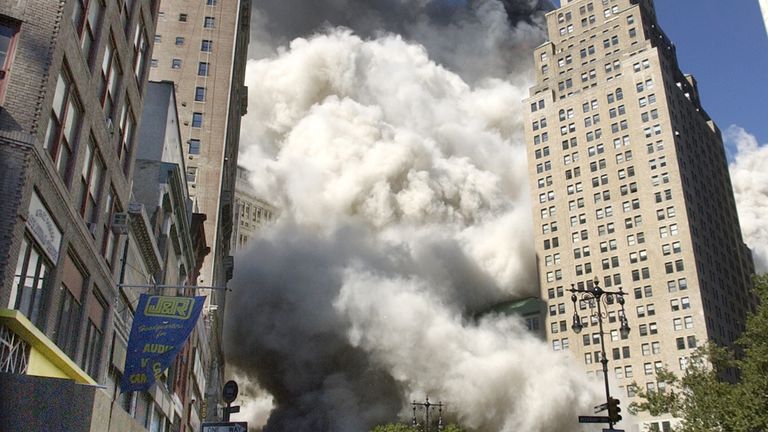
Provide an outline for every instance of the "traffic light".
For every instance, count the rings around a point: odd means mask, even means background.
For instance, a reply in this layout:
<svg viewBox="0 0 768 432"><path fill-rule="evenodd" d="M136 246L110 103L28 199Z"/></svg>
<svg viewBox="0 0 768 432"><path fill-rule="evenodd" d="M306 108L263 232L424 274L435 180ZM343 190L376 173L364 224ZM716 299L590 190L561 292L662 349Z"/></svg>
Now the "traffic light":
<svg viewBox="0 0 768 432"><path fill-rule="evenodd" d="M620 404L620 400L611 397L608 401L608 413L609 417L614 424L618 422L623 418L620 414L621 410Z"/></svg>

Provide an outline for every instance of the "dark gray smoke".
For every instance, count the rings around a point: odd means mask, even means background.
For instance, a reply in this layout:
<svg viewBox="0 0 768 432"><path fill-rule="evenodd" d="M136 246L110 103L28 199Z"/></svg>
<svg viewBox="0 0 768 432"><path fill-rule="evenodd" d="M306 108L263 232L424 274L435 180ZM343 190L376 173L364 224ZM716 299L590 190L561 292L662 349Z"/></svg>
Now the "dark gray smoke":
<svg viewBox="0 0 768 432"><path fill-rule="evenodd" d="M472 82L489 77L501 78L527 71L531 64L530 51L544 40L543 14L553 8L549 0L288 0L258 0L253 3L251 58L259 58L274 52L276 48L286 45L295 38L308 36L330 27L346 27L364 39L373 38L389 33L400 35L407 40L424 46L433 60L460 74L464 79Z"/></svg>
<svg viewBox="0 0 768 432"><path fill-rule="evenodd" d="M323 236L308 228L282 222L268 235L254 242L248 252L237 263L239 269L231 283L235 290L228 300L228 315L238 317L228 322L228 363L238 369L254 372L258 381L275 399L276 406L265 429L272 432L327 431L365 431L373 425L395 419L403 405L403 387L386 367L364 350L351 344L347 335L353 324L340 313L333 301L340 297L350 265L383 278L423 278L444 289L443 293L452 305L488 302L490 295L487 288L465 289L464 280L479 272L468 259L451 247L440 243L426 246L417 263L407 250L377 244L365 228L347 226ZM463 270L468 274L460 278L452 276ZM381 293L383 300L388 293Z"/></svg>
<svg viewBox="0 0 768 432"><path fill-rule="evenodd" d="M253 372L255 365L258 381L275 399L277 405L265 430L276 432L314 431L364 431L373 421L393 417L400 409L399 390L393 378L381 367L372 363L365 353L349 344L345 336L346 323L335 312L329 299L337 298L342 282L344 265L353 257L372 266L385 269L394 265L385 258L371 254L360 236L352 231L336 233L329 238L322 239L298 226L284 226L274 237L254 242L252 251L236 264L248 270L236 273L231 285L239 287L228 300L228 315L249 318L230 321L228 331L232 343L227 355L228 362L234 367Z"/></svg>
<svg viewBox="0 0 768 432"><path fill-rule="evenodd" d="M532 431L563 432L576 430L573 420L591 399L591 388L582 373L571 374L567 357L556 355L526 332L519 322L493 317L477 324L465 318L463 313L502 295L490 286L482 287L483 272L450 240L438 234L411 240L412 251L397 242L389 244L362 224L343 224L327 234L283 220L265 236L253 242L237 262L239 270L229 285L234 289L227 302L227 364L247 375L273 396L275 406L263 430L271 432L365 432L375 425L402 417L410 399L428 394L447 400L446 419L457 420L476 431Z"/></svg>

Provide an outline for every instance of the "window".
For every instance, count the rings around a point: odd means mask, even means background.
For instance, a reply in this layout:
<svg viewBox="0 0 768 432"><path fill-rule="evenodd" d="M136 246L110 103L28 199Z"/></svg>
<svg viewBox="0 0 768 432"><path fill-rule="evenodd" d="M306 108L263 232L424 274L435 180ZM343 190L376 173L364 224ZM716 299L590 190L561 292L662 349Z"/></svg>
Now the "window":
<svg viewBox="0 0 768 432"><path fill-rule="evenodd" d="M116 235L111 228L111 224L114 214L120 211L118 205L115 201L115 192L110 188L104 199L103 216L103 228L102 255L110 266L112 266L114 256L117 242Z"/></svg>
<svg viewBox="0 0 768 432"><path fill-rule="evenodd" d="M207 0L206 3L209 6L216 6L217 4L217 0Z"/></svg>
<svg viewBox="0 0 768 432"><path fill-rule="evenodd" d="M86 223L95 223L98 216L98 202L101 192L102 180L104 172L104 165L101 158L96 150L97 146L92 136L85 150L85 157L81 174L80 205L80 212Z"/></svg>
<svg viewBox="0 0 768 432"><path fill-rule="evenodd" d="M676 338L676 346L678 350L682 350L686 349L685 338L681 337L677 337L679 338Z"/></svg>
<svg viewBox="0 0 768 432"><path fill-rule="evenodd" d="M647 336L648 334L648 328L646 324L641 324L639 327L639 335L642 336Z"/></svg>
<svg viewBox="0 0 768 432"><path fill-rule="evenodd" d="M149 48L147 37L145 33L145 28L142 18L137 23L133 42L134 58L134 63L133 65L135 78L137 79L140 88L143 86L146 60Z"/></svg>
<svg viewBox="0 0 768 432"><path fill-rule="evenodd" d="M85 343L81 365L86 372L93 377L97 377L100 369L100 360L103 342L103 328L106 317L106 303L98 292L95 289L92 293L87 313L88 319L85 336Z"/></svg>
<svg viewBox="0 0 768 432"><path fill-rule="evenodd" d="M188 183L196 183L197 173L197 167L187 167L186 174L186 178Z"/></svg>
<svg viewBox="0 0 768 432"><path fill-rule="evenodd" d="M53 97L53 102L45 138L45 148L49 153L59 174L65 182L69 181L70 160L75 147L81 125L82 113L81 103L73 88L71 78L65 66L58 77Z"/></svg>
<svg viewBox="0 0 768 432"><path fill-rule="evenodd" d="M198 67L198 76L208 76L209 63L207 62L199 62Z"/></svg>
<svg viewBox="0 0 768 432"><path fill-rule="evenodd" d="M649 362L650 363L644 363L644 371L645 375L653 375L654 371L653 368L653 364Z"/></svg>
<svg viewBox="0 0 768 432"><path fill-rule="evenodd" d="M11 307L18 310L37 326L42 329L46 316L45 299L49 292L49 277L51 266L41 250L31 238L24 236L22 240L15 271L13 284L10 297L12 302ZM33 200L38 200L37 195L33 194Z"/></svg>
<svg viewBox="0 0 768 432"><path fill-rule="evenodd" d="M119 133L120 139L118 143L117 154L119 158L123 161L123 171L127 176L130 168L132 148L136 121L130 103L126 102L123 106L121 116L119 128Z"/></svg>
<svg viewBox="0 0 768 432"><path fill-rule="evenodd" d="M106 117L110 119L114 117L115 102L117 96L118 88L122 75L122 71L119 59L116 53L116 47L114 39L110 38L110 40L106 46L101 68L100 85L100 93L101 103Z"/></svg>
<svg viewBox="0 0 768 432"><path fill-rule="evenodd" d="M77 259L68 254L64 260L60 293L61 299L57 318L56 331L54 339L56 343L70 358L74 358L77 347L81 317L81 310L82 294L86 288L87 275L83 270Z"/></svg>
<svg viewBox="0 0 768 432"><path fill-rule="evenodd" d="M203 119L203 114L198 112L194 112L192 118L192 127L198 128L202 127Z"/></svg>
<svg viewBox="0 0 768 432"><path fill-rule="evenodd" d="M180 69L182 65L182 59L177 58L173 58L172 61L171 68L174 69Z"/></svg>
<svg viewBox="0 0 768 432"><path fill-rule="evenodd" d="M205 101L206 92L206 88L204 87L196 87L195 92L195 98L194 100L199 102L201 101Z"/></svg>
<svg viewBox="0 0 768 432"><path fill-rule="evenodd" d="M190 139L188 142L188 154L193 155L199 155L200 153L201 147L201 143L199 139Z"/></svg>
<svg viewBox="0 0 768 432"><path fill-rule="evenodd" d="M641 346L641 352L643 356L647 356L650 355L651 350L650 349L650 344L646 343L643 343Z"/></svg>
<svg viewBox="0 0 768 432"><path fill-rule="evenodd" d="M211 40L202 40L201 45L201 51L206 52L212 52L213 45L213 41Z"/></svg>
<svg viewBox="0 0 768 432"><path fill-rule="evenodd" d="M179 16L179 21L182 22L187 22L188 15L185 13L180 13Z"/></svg>
<svg viewBox="0 0 768 432"><path fill-rule="evenodd" d="M215 26L215 19L214 17L206 16L204 19L204 28L214 28Z"/></svg>
<svg viewBox="0 0 768 432"><path fill-rule="evenodd" d="M131 14L134 7L134 1L122 1L117 3L119 4L122 3L122 7L120 7L121 22L123 25L123 29L126 36L126 40L129 36L129 26ZM165 20L164 12L160 10L159 15L159 19Z"/></svg>
<svg viewBox="0 0 768 432"><path fill-rule="evenodd" d="M94 43L101 25L105 8L102 0L75 0L71 18L74 29L80 40L82 50L88 63L91 64L95 56L96 47Z"/></svg>
<svg viewBox="0 0 768 432"><path fill-rule="evenodd" d="M185 43L185 38L181 36L177 36L175 39L175 45L179 46L183 46Z"/></svg>
<svg viewBox="0 0 768 432"><path fill-rule="evenodd" d="M3 103L5 91L5 84L9 76L11 66L14 56L16 41L19 30L19 24L16 22L8 21L0 17L0 105Z"/></svg>
<svg viewBox="0 0 768 432"><path fill-rule="evenodd" d="M684 317L684 324L686 329L690 329L693 328L693 320L692 316L688 316Z"/></svg>

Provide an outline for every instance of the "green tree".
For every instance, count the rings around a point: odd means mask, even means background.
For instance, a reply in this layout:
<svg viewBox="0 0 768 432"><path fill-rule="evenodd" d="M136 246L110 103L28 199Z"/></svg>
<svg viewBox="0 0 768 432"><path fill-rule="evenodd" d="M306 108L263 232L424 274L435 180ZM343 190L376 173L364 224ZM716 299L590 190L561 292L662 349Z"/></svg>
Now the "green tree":
<svg viewBox="0 0 768 432"><path fill-rule="evenodd" d="M710 344L698 350L692 357L682 377L665 370L657 372L658 390L648 391L633 384L641 401L630 404L629 409L631 413L646 412L655 416L667 413L683 420L677 430L681 432L768 432L768 305L768 275L754 277L755 289L759 302L756 312L748 317L745 331L733 350Z"/></svg>
<svg viewBox="0 0 768 432"><path fill-rule="evenodd" d="M381 425L377 426L369 432L419 432L415 428L401 423L389 423L391 424Z"/></svg>
<svg viewBox="0 0 768 432"><path fill-rule="evenodd" d="M369 432L421 432L421 430L405 424L399 423L391 423L389 424L381 425L377 426ZM457 425L453 424L449 424L443 428L443 432L465 432L462 428ZM433 428L433 430L437 428Z"/></svg>

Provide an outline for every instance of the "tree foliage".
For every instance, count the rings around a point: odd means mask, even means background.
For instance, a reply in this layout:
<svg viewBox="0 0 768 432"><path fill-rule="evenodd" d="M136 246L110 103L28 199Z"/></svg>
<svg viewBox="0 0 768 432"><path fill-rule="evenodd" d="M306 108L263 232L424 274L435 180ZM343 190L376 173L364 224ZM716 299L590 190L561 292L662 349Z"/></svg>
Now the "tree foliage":
<svg viewBox="0 0 768 432"><path fill-rule="evenodd" d="M698 350L692 358L682 376L678 376L664 369L657 373L658 391L647 391L634 385L641 400L630 405L630 412L647 412L655 417L666 413L682 419L682 423L676 430L680 432L761 432L768 431L768 305L768 274L755 277L755 292L758 297L759 305L755 313L748 317L745 331L738 341L734 350L716 346L710 344Z"/></svg>
<svg viewBox="0 0 768 432"><path fill-rule="evenodd" d="M422 432L422 429L412 427L412 426L400 423L392 423L388 424L382 425L377 426L369 432ZM457 425L453 424L449 424L443 428L442 432L465 432L462 428ZM436 431L436 426L431 429Z"/></svg>

